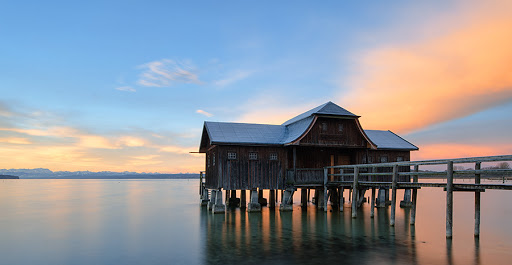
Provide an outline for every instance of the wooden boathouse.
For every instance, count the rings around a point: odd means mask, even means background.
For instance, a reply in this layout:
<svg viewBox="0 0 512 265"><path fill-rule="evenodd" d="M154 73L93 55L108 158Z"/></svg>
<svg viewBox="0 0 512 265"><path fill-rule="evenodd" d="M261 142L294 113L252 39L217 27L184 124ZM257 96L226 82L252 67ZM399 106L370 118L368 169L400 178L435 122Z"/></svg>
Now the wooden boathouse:
<svg viewBox="0 0 512 265"><path fill-rule="evenodd" d="M383 163L410 161L410 151L419 150L416 146L389 130L364 130L359 121L360 117L331 102L327 102L295 117L279 125L222 122L204 122L199 152L206 153L204 183L201 193L204 205L208 202L213 212L224 212L224 205L222 197L222 190L226 191L225 203L240 204L240 208L246 206L246 190L250 190L250 201L247 207L248 211L261 211L261 205L266 203L265 199L262 200L262 190L269 190L269 207L275 207L277 190L282 190L280 210L291 210L291 200L293 193L298 187L302 189L302 197L309 196L309 189L315 190L316 201L324 195L324 167L343 165ZM391 182L391 176L383 174L377 181ZM340 191L331 190L331 200ZM382 196L388 196L389 189L383 189ZM410 176L403 176L399 181L408 181ZM240 199L237 199L237 190L241 191ZM332 168L330 174L334 175L334 168ZM410 171L407 167L401 171Z"/></svg>

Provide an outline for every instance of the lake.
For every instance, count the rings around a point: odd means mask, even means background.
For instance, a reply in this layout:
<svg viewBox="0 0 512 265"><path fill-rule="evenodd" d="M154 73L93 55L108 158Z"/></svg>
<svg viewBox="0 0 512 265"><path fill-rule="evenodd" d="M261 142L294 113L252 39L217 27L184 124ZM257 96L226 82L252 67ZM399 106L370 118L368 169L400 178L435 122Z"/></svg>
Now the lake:
<svg viewBox="0 0 512 265"><path fill-rule="evenodd" d="M476 241L473 236L474 216L474 192L454 192L453 240L445 239L445 192L440 188L423 188L418 191L416 226L409 226L409 209L397 208L395 228L389 226L390 207L376 209L374 219L370 218L370 206L366 202L361 209L357 219L351 219L350 204L345 204L344 212L318 212L313 204L306 210L300 210L300 192L295 193L293 212L281 212L263 207L262 213L247 213L234 208L223 214L212 214L199 205L198 180L21 180L0 180L0 255L2 264L262 264L325 264L329 263L358 264L509 264L512 258L512 192L491 190L482 193L481 216L481 237ZM399 190L397 198L404 196Z"/></svg>

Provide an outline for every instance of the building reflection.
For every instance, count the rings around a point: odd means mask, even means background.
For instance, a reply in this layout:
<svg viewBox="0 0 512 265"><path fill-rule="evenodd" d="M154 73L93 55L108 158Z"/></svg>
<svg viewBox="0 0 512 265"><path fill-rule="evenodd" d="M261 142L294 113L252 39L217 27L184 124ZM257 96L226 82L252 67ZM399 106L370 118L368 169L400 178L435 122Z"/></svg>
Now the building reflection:
<svg viewBox="0 0 512 265"><path fill-rule="evenodd" d="M357 218L353 220L349 209L343 212L335 211L319 212L313 204L303 211L296 203L292 212L282 212L264 207L261 213L248 213L238 208L228 209L225 214L213 214L204 208L201 209L204 249L204 264L262 263L296 264L329 263L378 263L409 264L428 263L453 264L455 259L452 252L452 242L445 239L443 231L429 231L433 226L421 225L436 217L422 217L420 225L410 226L409 209L400 209L397 213L397 221L394 227L389 226L390 208L375 208L375 218L370 218L369 205L364 205ZM477 239L474 243L474 264L480 264L479 242ZM445 256L439 253L433 256L432 245L437 246L446 244ZM423 241L427 233L440 234L436 241ZM421 241L416 237L420 227Z"/></svg>

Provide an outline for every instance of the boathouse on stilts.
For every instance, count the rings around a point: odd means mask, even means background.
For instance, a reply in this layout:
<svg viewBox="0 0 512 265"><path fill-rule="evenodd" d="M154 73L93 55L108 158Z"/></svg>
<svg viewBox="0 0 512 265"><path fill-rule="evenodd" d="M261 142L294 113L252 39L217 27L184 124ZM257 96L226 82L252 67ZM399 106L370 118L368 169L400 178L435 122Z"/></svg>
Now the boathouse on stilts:
<svg viewBox="0 0 512 265"><path fill-rule="evenodd" d="M340 165L368 164L410 161L410 151L419 150L414 145L389 130L363 130L358 116L331 102L328 102L295 117L279 125L220 122L205 121L202 134L199 151L206 154L204 173L200 192L203 204L207 204L214 213L224 212L226 206L238 206L250 212L261 211L262 204L274 208L280 195L280 210L291 210L293 194L297 189L301 189L301 206L305 207L310 200L310 191L314 192L313 202L320 208L325 209L327 200L322 198L330 198L331 206L342 208L344 187L336 187L326 190L324 183L324 167ZM384 185L378 189L376 207L385 206L389 198L389 187ZM381 174L371 180L391 183L391 175ZM349 198L362 201L364 197L364 190L359 190ZM405 191L403 204L407 205L410 201L410 191ZM268 190L268 199L263 197L263 190ZM403 179L411 176L399 176ZM400 169L406 171L411 169L407 168ZM328 172L332 175L339 172ZM361 170L376 170L367 168Z"/></svg>

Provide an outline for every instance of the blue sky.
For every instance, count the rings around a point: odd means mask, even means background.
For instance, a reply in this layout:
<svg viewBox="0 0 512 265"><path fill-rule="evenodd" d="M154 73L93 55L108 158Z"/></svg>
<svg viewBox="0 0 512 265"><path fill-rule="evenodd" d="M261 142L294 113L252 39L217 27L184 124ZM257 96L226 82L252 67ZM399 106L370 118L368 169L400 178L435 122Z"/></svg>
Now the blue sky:
<svg viewBox="0 0 512 265"><path fill-rule="evenodd" d="M328 101L332 101L361 116L363 127L369 129L391 129L418 145L455 144L465 151L477 138L479 142L492 138L493 150L483 149L455 153L463 155L510 153L510 139L502 132L511 130L512 83L506 75L510 54L507 50L512 39L498 31L467 51L456 45L459 41L478 40L488 23L497 23L493 28L507 30L510 20L507 16L510 5L502 1L490 1L484 9L477 1L426 1L362 2L334 1L318 3L307 1L261 1L257 2L239 1L213 2L209 1L90 1L79 3L64 1L11 1L3 4L0 13L0 128L0 149L3 156L0 168L45 167L55 170L119 170L174 172L192 172L201 169L203 157L186 153L197 150L203 120L249 122L278 124L297 114ZM428 148L419 158L436 158L436 152ZM494 51L487 61L474 54L484 54L492 46ZM482 123L487 127L500 126L498 132L483 132ZM475 131L472 138L466 135L457 136L461 129ZM477 70L483 61L487 69L497 69L494 73ZM427 108L437 109L436 113L424 117ZM418 85L431 82L436 89ZM453 106L446 106L455 99L461 99ZM397 112L411 114L402 117Z"/></svg>

